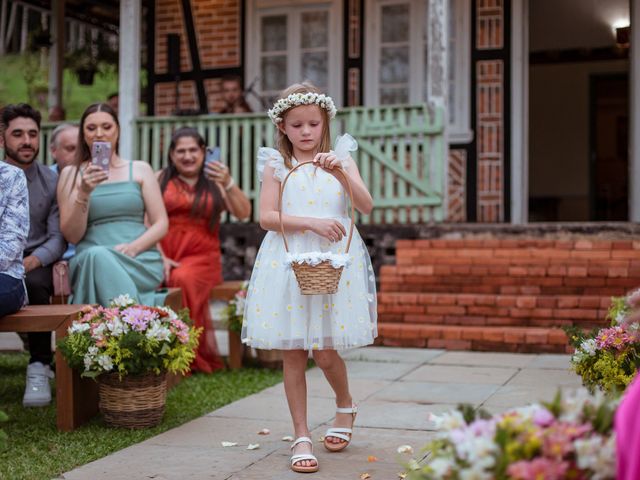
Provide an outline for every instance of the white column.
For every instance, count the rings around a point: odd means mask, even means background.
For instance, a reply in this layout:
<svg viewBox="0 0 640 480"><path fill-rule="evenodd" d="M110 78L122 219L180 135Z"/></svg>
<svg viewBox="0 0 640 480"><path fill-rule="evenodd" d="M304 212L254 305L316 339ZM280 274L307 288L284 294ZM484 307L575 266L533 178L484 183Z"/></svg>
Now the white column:
<svg viewBox="0 0 640 480"><path fill-rule="evenodd" d="M65 0L53 0L52 5L51 28L51 34L53 42L49 55L49 82L48 107L63 106L63 73L64 41L65 33L64 28L65 6Z"/></svg>
<svg viewBox="0 0 640 480"><path fill-rule="evenodd" d="M511 73L511 146L510 150L511 162L511 224L522 224L528 222L529 176L528 139L529 122L528 113L529 71L529 48L528 37L529 33L528 0L513 0L512 4Z"/></svg>
<svg viewBox="0 0 640 480"><path fill-rule="evenodd" d="M631 0L630 5L631 12L630 25L631 25L630 32L630 105L630 131L629 136L630 140L629 169L629 220L633 222L640 222L640 88L637 83L640 82L640 0Z"/></svg>
<svg viewBox="0 0 640 480"><path fill-rule="evenodd" d="M140 88L139 81L140 62L141 10L141 0L120 0L119 42L119 108L120 136L120 154L122 158L134 160L134 120L139 114Z"/></svg>

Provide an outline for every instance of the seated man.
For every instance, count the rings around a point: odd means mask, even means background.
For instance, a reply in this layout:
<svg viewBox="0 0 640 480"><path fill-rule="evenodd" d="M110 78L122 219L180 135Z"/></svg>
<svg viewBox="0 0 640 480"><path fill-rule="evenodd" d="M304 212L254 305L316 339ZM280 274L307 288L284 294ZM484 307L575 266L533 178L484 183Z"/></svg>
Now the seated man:
<svg viewBox="0 0 640 480"><path fill-rule="evenodd" d="M218 113L251 113L252 111L250 107L244 98L241 79L237 76L224 76L221 81L222 91L222 97L225 104L224 108Z"/></svg>
<svg viewBox="0 0 640 480"><path fill-rule="evenodd" d="M50 168L58 174L67 166L73 164L77 148L79 129L77 125L68 123L64 123L57 126L52 132L50 140L50 153L55 163ZM75 253L75 245L70 243L62 258L64 260L69 260Z"/></svg>
<svg viewBox="0 0 640 480"><path fill-rule="evenodd" d="M60 231L58 207L56 197L57 174L36 161L39 149L41 115L28 104L6 105L2 112L0 145L5 150L5 162L21 169L26 177L28 190L30 227L23 260L28 298L31 305L49 305L53 289L52 264L60 258L66 249L66 243ZM28 334L29 351L31 356L27 372L26 390L23 399L23 406L46 406L52 401L49 380L52 376L50 366L53 356L51 348L51 332L34 332Z"/></svg>
<svg viewBox="0 0 640 480"><path fill-rule="evenodd" d="M26 179L23 172L18 168L0 161L0 317L13 313L19 310L25 302L24 269L22 261L23 251L26 246L29 229L29 222L28 193Z"/></svg>

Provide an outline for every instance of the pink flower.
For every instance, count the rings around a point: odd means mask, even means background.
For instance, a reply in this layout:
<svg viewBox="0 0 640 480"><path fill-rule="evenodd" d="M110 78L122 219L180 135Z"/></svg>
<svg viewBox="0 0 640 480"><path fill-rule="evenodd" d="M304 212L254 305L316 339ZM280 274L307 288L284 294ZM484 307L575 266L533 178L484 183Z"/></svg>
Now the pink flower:
<svg viewBox="0 0 640 480"><path fill-rule="evenodd" d="M507 471L508 475L515 480L560 480L564 478L569 466L568 462L559 462L546 458L537 458L531 461L521 461L511 464Z"/></svg>
<svg viewBox="0 0 640 480"><path fill-rule="evenodd" d="M604 329L600 331L596 338L596 343L599 348L602 349L611 347L619 350L632 341L632 340L625 330L620 326L616 326L610 328Z"/></svg>
<svg viewBox="0 0 640 480"><path fill-rule="evenodd" d="M142 306L134 306L127 308L120 313L123 321L131 326L133 330L140 331L145 331L150 322L158 318L157 313L150 309Z"/></svg>
<svg viewBox="0 0 640 480"><path fill-rule="evenodd" d="M551 425L555 421L555 417L545 408L540 408L534 412L533 418L533 422L536 426L545 427Z"/></svg>

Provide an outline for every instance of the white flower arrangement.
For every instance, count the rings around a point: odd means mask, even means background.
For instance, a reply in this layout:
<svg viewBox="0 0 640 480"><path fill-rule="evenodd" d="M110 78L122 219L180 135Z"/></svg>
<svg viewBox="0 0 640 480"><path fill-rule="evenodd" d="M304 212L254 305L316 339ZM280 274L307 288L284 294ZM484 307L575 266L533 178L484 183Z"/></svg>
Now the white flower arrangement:
<svg viewBox="0 0 640 480"><path fill-rule="evenodd" d="M333 268L339 268L347 266L351 263L351 256L348 254L339 254L331 252L325 252L313 251L315 252L293 253L287 253L286 256L285 264L290 267L294 262L299 264L306 263L315 266L325 261L329 261Z"/></svg>
<svg viewBox="0 0 640 480"><path fill-rule="evenodd" d="M268 114L272 121L276 125L284 120L283 119L282 115L291 108L303 105L316 105L327 110L330 119L334 118L337 112L335 105L331 97L324 94L321 94L309 92L310 93L293 93L284 98L279 99L269 111L268 109Z"/></svg>

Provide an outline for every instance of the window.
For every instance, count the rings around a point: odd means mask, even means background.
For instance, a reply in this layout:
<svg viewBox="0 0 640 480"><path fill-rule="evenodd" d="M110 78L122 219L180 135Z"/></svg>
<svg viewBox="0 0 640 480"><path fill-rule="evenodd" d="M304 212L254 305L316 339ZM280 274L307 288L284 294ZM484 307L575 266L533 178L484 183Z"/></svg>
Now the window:
<svg viewBox="0 0 640 480"><path fill-rule="evenodd" d="M427 40L427 27L429 23L428 0L367 0L367 14L370 19L365 35L368 49L365 60L366 75L365 84L365 99L367 105L376 105L424 102L428 100L428 68L429 46ZM470 0L450 0L448 13L448 67L447 78L449 89L447 96L449 129L449 141L453 143L471 141L469 102L470 74L469 70Z"/></svg>
<svg viewBox="0 0 640 480"><path fill-rule="evenodd" d="M341 104L342 81L341 60L342 43L340 23L340 2L334 1L317 2L301 1L295 3L259 0L249 2L247 54L247 81L250 82L257 77L256 88L258 95L262 98L263 106L253 99L255 109L263 109L271 105L282 89L293 83L308 80L333 97L337 105Z"/></svg>

